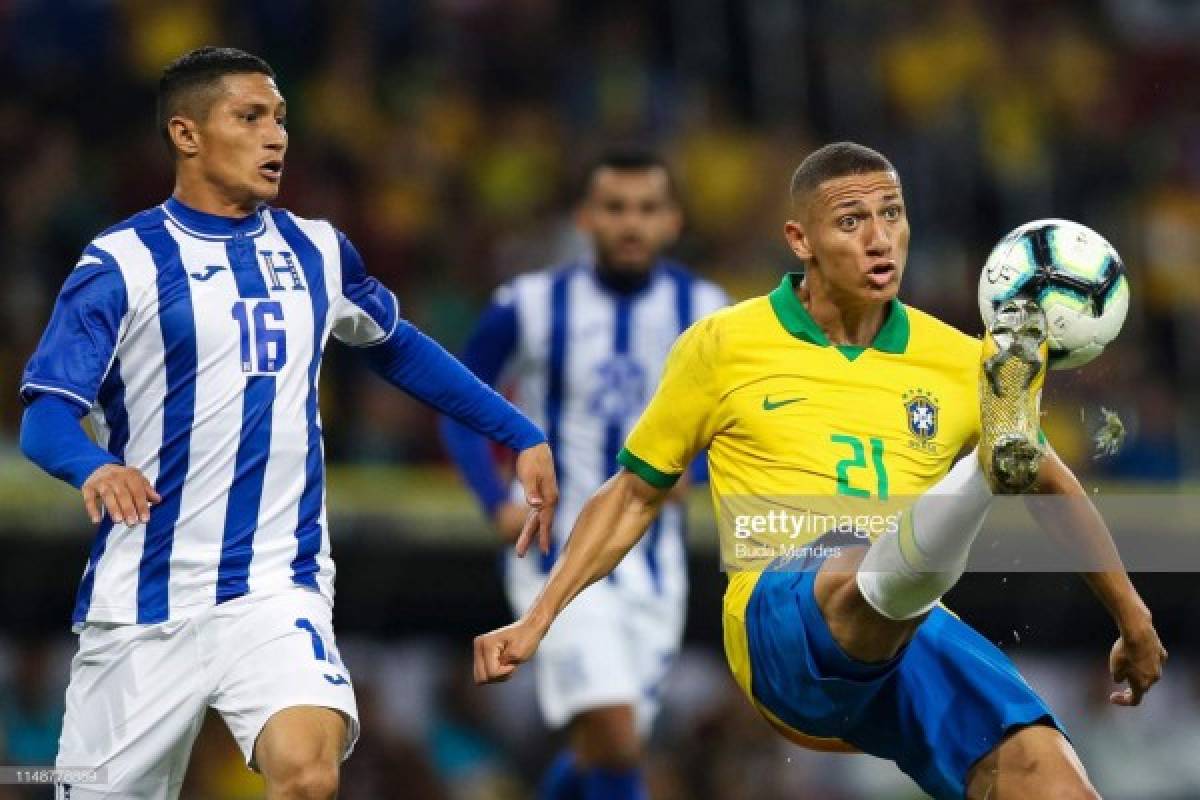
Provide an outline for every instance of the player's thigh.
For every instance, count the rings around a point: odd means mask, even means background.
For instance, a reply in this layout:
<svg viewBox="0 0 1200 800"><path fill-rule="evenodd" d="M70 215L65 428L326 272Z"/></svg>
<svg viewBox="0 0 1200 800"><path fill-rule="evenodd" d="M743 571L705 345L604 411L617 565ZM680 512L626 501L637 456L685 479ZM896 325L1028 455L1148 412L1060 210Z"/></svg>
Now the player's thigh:
<svg viewBox="0 0 1200 800"><path fill-rule="evenodd" d="M270 717L257 738L254 748L254 762L266 780L269 791L284 788L301 790L302 796L332 796L337 791L339 767L345 749L348 730L347 720L342 713L329 708L310 706L292 706L278 711Z"/></svg>
<svg viewBox="0 0 1200 800"><path fill-rule="evenodd" d="M867 547L848 547L825 560L817 573L814 585L814 596L833 637L843 651L857 660L869 663L884 661L893 657L899 649L911 639L923 617L910 620L892 620L878 613L863 597L857 583L857 570L867 552Z"/></svg>
<svg viewBox="0 0 1200 800"><path fill-rule="evenodd" d="M186 772L188 757L203 716L208 690L205 665L186 621L152 625L87 625L80 634L79 649L72 662L63 727L56 764L60 767L96 769L98 781L77 783L59 793L75 800L115 796L145 800L176 797Z"/></svg>
<svg viewBox="0 0 1200 800"><path fill-rule="evenodd" d="M1099 796L1091 785L1081 761L1068 741L1058 729L1042 725L1035 725L1015 730L972 768L967 779L967 800L1098 800Z"/></svg>
<svg viewBox="0 0 1200 800"><path fill-rule="evenodd" d="M552 728L560 728L580 713L588 710L623 705L636 706L641 694L641 686L624 619L624 605L610 581L601 581L584 590L559 616L539 646L534 662L538 702L546 722Z"/></svg>
<svg viewBox="0 0 1200 800"><path fill-rule="evenodd" d="M678 654L682 639L686 607L686 583L680 581L663 585L663 592L647 587L640 591L629 591L619 580L610 586L609 596L619 601L621 608L615 618L621 625L631 675L638 688L635 702L583 709L574 715L570 724L570 744L581 764L622 769L636 764L640 756L642 742L648 735L661 704L660 694L670 668Z"/></svg>
<svg viewBox="0 0 1200 800"><path fill-rule="evenodd" d="M677 660L681 648L686 617L686 586L676 586L667 591L626 595L626 622L630 656L633 660L640 689L640 695L636 708L635 724L640 737L648 736L661 707L661 695L671 668Z"/></svg>
<svg viewBox="0 0 1200 800"><path fill-rule="evenodd" d="M341 730L336 737L338 761L348 755L358 737L359 728L357 708L350 677L338 653L332 625L332 611L327 601L314 591L295 589L248 604L244 608L221 618L218 628L212 632L213 640L223 654L223 666L211 704L224 718L248 765L258 769L255 745L270 723L286 710L300 709L302 713L280 717L285 723L283 730L294 737L308 731L312 741L307 747L323 750L330 734L330 725L319 720L341 720ZM311 714L303 709L328 711L333 715ZM298 728L289 724L294 718L305 723Z"/></svg>

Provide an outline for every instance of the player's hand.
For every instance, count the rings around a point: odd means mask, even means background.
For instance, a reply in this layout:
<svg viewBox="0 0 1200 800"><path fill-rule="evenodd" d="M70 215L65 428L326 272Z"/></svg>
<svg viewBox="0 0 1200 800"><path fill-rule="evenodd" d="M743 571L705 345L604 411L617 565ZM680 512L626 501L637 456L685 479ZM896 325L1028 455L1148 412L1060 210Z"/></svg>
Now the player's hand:
<svg viewBox="0 0 1200 800"><path fill-rule="evenodd" d="M502 543L511 544L517 541L530 517L534 512L522 503L507 501L498 506L491 518Z"/></svg>
<svg viewBox="0 0 1200 800"><path fill-rule="evenodd" d="M81 490L86 510L93 524L99 524L103 513L107 512L112 522L132 525L149 522L151 506L161 502L161 498L152 485L137 469L117 464L107 464L96 469L82 485Z"/></svg>
<svg viewBox="0 0 1200 800"><path fill-rule="evenodd" d="M1110 670L1115 683L1128 683L1128 688L1113 692L1109 698L1113 704L1123 706L1138 706L1151 686L1160 679L1164 663L1168 655L1151 623L1147 621L1129 630L1122 630L1110 653Z"/></svg>
<svg viewBox="0 0 1200 800"><path fill-rule="evenodd" d="M540 550L544 555L549 553L554 512L558 499L558 490L553 458L549 446L544 443L523 450L518 454L516 462L516 475L525 492L526 502L531 510L516 540L516 554L524 557L536 535Z"/></svg>
<svg viewBox="0 0 1200 800"><path fill-rule="evenodd" d="M519 665L529 660L533 655L545 634L545 628L534 624L528 619L523 617L514 623L479 636L474 641L474 679L476 684L503 682L511 678Z"/></svg>

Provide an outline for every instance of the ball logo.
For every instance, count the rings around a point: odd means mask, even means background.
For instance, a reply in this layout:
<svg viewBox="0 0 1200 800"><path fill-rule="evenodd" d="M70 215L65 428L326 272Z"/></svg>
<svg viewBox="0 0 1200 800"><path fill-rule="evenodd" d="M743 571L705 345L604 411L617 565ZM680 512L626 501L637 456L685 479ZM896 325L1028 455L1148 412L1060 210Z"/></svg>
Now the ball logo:
<svg viewBox="0 0 1200 800"><path fill-rule="evenodd" d="M1001 262L994 264L988 265L985 272L988 282L992 284L1013 282L1021 273L1021 269L1005 262Z"/></svg>

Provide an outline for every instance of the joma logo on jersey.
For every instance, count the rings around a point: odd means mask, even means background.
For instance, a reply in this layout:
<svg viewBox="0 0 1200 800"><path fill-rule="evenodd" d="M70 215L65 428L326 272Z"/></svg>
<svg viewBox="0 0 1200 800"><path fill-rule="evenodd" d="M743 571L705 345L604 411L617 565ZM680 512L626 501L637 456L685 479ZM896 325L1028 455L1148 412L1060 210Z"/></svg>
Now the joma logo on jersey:
<svg viewBox="0 0 1200 800"><path fill-rule="evenodd" d="M306 287L301 278L299 267L293 254L288 251L278 251L260 250L259 255L265 268L265 273L270 284L269 289L274 292L290 290L299 291L306 291Z"/></svg>
<svg viewBox="0 0 1200 800"><path fill-rule="evenodd" d="M917 388L904 393L902 400L908 429L914 438L909 444L915 448L932 452L937 448L933 441L938 432L938 399L925 389Z"/></svg>

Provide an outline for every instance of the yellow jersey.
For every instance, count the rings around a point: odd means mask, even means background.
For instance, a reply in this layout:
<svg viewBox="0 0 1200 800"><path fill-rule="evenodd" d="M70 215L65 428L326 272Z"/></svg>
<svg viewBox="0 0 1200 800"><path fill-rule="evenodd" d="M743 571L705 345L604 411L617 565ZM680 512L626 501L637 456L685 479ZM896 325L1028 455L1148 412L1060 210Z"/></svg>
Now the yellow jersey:
<svg viewBox="0 0 1200 800"><path fill-rule="evenodd" d="M979 436L978 376L981 342L923 312L892 300L882 327L869 347L833 346L794 292L800 276L790 272L775 291L706 316L682 334L669 355L657 392L630 433L618 460L623 466L658 488L671 487L699 451L708 450L711 494L719 522L728 505L749 498L771 498L783 504L824 497L864 503L915 498L943 477L959 453ZM736 679L751 699L749 659L743 627L743 612L760 572L732 571L724 600L726 653ZM720 525L723 555L732 550L730 526Z"/></svg>

